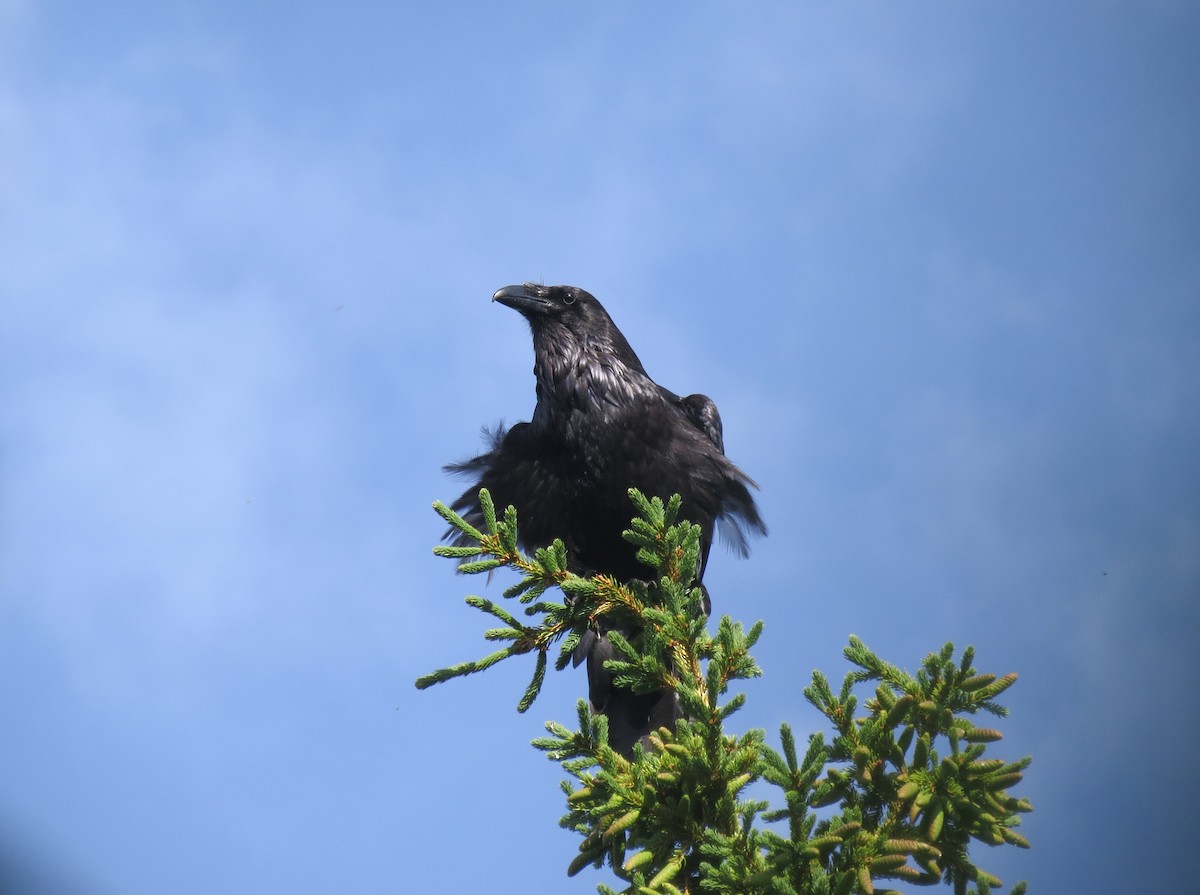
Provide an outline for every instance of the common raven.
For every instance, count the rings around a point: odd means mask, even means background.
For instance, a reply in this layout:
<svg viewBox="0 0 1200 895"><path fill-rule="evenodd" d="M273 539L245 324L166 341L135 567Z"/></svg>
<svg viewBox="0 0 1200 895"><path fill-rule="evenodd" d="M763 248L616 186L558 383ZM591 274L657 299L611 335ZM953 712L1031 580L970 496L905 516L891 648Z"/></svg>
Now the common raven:
<svg viewBox="0 0 1200 895"><path fill-rule="evenodd" d="M489 450L471 460L445 467L451 473L471 476L475 481L452 506L477 528L483 521L477 491L486 486L498 507L516 506L522 546L530 550L562 538L573 570L581 574L607 574L623 581L645 575L647 568L636 560L636 549L620 536L633 514L627 491L633 486L649 496L682 495L681 516L701 527L701 578L715 530L744 556L747 552L747 534L767 532L749 489L757 485L724 456L722 424L714 402L702 394L681 397L651 381L632 348L597 299L579 287L524 284L498 289L492 299L520 312L528 322L533 336L537 401L531 421L493 431ZM590 705L608 717L610 746L629 756L636 742L661 726L672 727L680 712L674 692L639 694L614 686L603 662L615 656L602 619L597 630L585 637L574 659L587 655Z"/></svg>

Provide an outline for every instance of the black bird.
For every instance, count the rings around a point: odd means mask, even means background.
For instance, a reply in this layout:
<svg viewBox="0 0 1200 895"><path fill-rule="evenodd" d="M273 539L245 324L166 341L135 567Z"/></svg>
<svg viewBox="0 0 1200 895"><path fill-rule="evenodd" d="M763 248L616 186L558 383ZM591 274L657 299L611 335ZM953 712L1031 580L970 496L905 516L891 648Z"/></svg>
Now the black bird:
<svg viewBox="0 0 1200 895"><path fill-rule="evenodd" d="M631 486L650 496L682 495L681 516L701 527L701 560L698 577L703 575L715 530L739 553L747 555L747 533L767 533L749 489L757 485L724 456L722 424L714 402L702 394L681 397L651 381L632 348L597 299L579 287L526 284L498 289L492 299L518 311L528 320L533 336L537 401L531 421L492 432L490 450L471 460L445 467L451 473L471 476L475 481L452 506L476 527L483 523L477 491L488 487L499 509L511 504L517 508L522 546L530 550L562 537L574 570L580 574L607 574L623 581L646 575L647 567L636 560L636 549L620 536L634 512L626 492ZM637 694L613 686L603 663L615 653L602 627L582 641L575 663L587 656L591 707L609 717L609 745L628 756L636 743L661 726L672 726L680 714L674 693Z"/></svg>

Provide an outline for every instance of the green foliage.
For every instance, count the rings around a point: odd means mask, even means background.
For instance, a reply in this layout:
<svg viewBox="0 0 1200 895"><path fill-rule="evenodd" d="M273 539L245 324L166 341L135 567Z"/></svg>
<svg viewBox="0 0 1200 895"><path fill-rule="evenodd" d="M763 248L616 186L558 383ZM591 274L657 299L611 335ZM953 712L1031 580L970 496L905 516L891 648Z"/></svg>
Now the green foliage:
<svg viewBox="0 0 1200 895"><path fill-rule="evenodd" d="M748 630L724 615L710 634L694 577L699 551L699 527L677 519L680 503L629 492L638 515L624 534L653 573L647 581L618 582L604 575L584 579L571 573L560 540L527 558L517 549L517 518L512 506L499 518L486 490L480 492L487 532L479 532L439 502L436 512L476 544L468 547L436 547L437 554L460 560L460 572L480 573L508 565L523 576L503 594L523 605L528 625L488 599L470 596L467 603L502 622L483 636L508 645L480 659L442 669L417 680L418 688L474 673L515 655L536 652L535 673L517 708L525 712L540 690L551 646L561 642L555 666L563 669L584 632L599 618L638 620L635 642L610 634L620 658L607 663L619 684L639 690L675 689L686 717L674 731L662 729L629 760L607 746L607 721L579 701L577 730L552 722L534 745L563 767L567 811L559 824L580 834L579 851L566 872L608 865L629 895L711 893L734 895L883 895L887 881L921 885L948 882L957 895L990 895L1002 882L970 860L970 844L1030 846L1015 828L1031 804L1009 794L1030 762L984 757L1001 733L970 720L980 712L1003 718L1008 711L995 701L1017 678L977 672L970 646L955 660L953 643L926 657L914 677L882 659L853 635L843 654L853 666L837 693L818 671L804 695L832 723L832 739L812 734L802 755L789 725L781 726L779 751L767 744L762 730L731 736L723 724L746 700L729 685L762 673L750 653L764 626L758 621ZM777 792L778 807L745 794L759 780ZM856 689L876 684L860 710ZM555 587L566 596L561 604L544 598ZM615 889L599 884L602 895L615 895ZM1024 895L1024 882L1010 892Z"/></svg>

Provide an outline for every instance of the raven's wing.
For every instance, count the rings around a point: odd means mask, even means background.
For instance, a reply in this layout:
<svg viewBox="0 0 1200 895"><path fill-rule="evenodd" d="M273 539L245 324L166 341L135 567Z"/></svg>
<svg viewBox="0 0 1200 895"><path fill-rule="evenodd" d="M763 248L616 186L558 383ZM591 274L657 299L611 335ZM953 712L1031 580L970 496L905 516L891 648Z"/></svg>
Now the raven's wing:
<svg viewBox="0 0 1200 895"><path fill-rule="evenodd" d="M750 532L762 535L767 531L749 489L759 487L753 480L733 464L723 461L726 466L720 490L722 494L721 507L715 518L715 529L722 542L743 557L749 554L748 536ZM692 426L702 434L724 457L723 426L716 404L707 395L695 394L681 397L660 386L664 399L676 406ZM702 572L707 560L707 544L702 555Z"/></svg>
<svg viewBox="0 0 1200 895"><path fill-rule="evenodd" d="M485 524L479 500L479 489L487 487L499 517L512 504L521 513L520 544L530 552L560 537L571 556L578 556L587 544L579 544L578 524L572 519L572 509L586 499L579 478L570 462L539 437L529 422L519 422L506 430L503 426L484 431L489 449L472 459L444 467L447 473L470 478L471 485L451 504L451 508L477 529L483 530ZM457 546L467 546L471 540L452 528L444 536ZM623 550L625 543L614 535Z"/></svg>
<svg viewBox="0 0 1200 895"><path fill-rule="evenodd" d="M461 515L467 522L477 529L482 529L484 522L482 510L479 503L478 493L483 478L492 465L500 451L508 430L505 424L501 423L493 428L483 427L481 434L490 449L468 460L444 465L442 471L454 476L470 476L475 484L452 503L450 508ZM465 546L470 540L451 526L442 537L458 546Z"/></svg>
<svg viewBox="0 0 1200 895"><path fill-rule="evenodd" d="M682 398L676 398L677 405L692 424L703 433L724 454L723 435L723 429L719 413L715 404L708 396L700 394L693 394Z"/></svg>

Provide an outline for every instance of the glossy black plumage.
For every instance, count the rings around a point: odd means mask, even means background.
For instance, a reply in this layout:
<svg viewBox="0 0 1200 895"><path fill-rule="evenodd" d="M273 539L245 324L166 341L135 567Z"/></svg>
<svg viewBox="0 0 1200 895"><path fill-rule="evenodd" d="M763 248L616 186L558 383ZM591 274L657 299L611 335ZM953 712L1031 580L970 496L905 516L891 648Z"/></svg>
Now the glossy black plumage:
<svg viewBox="0 0 1200 895"><path fill-rule="evenodd" d="M499 289L494 300L520 311L529 323L533 337L537 401L532 419L492 433L489 451L447 470L472 477L472 483L452 507L474 524L482 524L477 490L488 487L498 507L517 507L522 545L530 550L562 537L574 568L581 574L604 573L625 580L646 575L647 568L636 560L634 548L620 537L634 512L626 491L633 486L649 496L682 495L681 515L702 527L702 576L715 530L741 554L746 554L748 533L766 533L750 490L754 482L724 456L722 423L714 403L703 394L681 397L651 381L631 347L599 302L583 289L567 286L547 287L528 283ZM594 709L608 715L610 744L627 755L638 739L679 716L673 693L634 694L613 686L602 664L613 652L601 629L581 645L588 662L589 696Z"/></svg>

